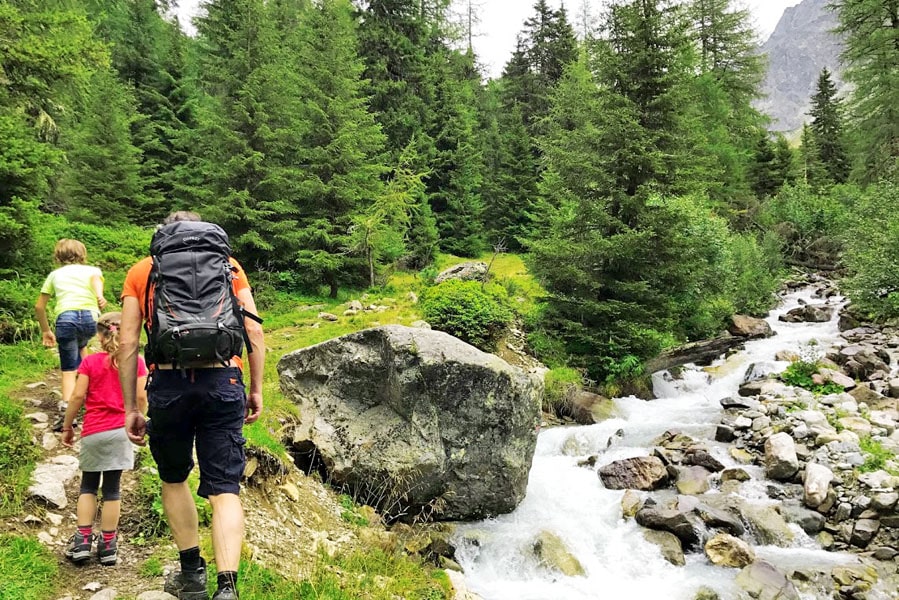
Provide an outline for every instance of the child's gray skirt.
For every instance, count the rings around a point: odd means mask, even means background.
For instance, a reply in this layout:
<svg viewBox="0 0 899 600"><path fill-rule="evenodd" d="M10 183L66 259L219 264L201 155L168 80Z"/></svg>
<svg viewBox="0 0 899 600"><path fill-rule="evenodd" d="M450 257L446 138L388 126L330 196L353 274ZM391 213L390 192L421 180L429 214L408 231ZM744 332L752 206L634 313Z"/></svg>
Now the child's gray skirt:
<svg viewBox="0 0 899 600"><path fill-rule="evenodd" d="M98 472L116 470L132 470L134 465L134 447L128 438L124 427L82 437L80 452L80 469L85 472Z"/></svg>

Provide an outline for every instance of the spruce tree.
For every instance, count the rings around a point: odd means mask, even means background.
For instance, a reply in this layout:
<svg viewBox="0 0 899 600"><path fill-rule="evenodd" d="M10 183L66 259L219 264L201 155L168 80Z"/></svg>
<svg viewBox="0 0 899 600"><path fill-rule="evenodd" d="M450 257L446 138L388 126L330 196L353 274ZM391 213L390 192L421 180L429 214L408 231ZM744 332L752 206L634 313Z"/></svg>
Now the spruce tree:
<svg viewBox="0 0 899 600"><path fill-rule="evenodd" d="M843 126L843 114L842 103L838 97L836 87L828 70L824 68L820 74L818 79L809 114L812 118L810 129L814 137L815 145L818 157L823 164L825 170L831 181L838 183L845 182L849 174L849 166Z"/></svg>
<svg viewBox="0 0 899 600"><path fill-rule="evenodd" d="M899 159L899 82L897 78L899 59L899 4L894 0L834 0L833 5L839 12L840 25L839 31L844 37L845 43L842 58L845 65L844 78L854 85L850 103L850 113L855 136L856 165L859 179L868 182L887 177L899 178L897 163Z"/></svg>
<svg viewBox="0 0 899 600"><path fill-rule="evenodd" d="M95 223L111 223L142 222L140 208L145 205L146 182L141 173L141 153L132 140L132 125L138 118L136 103L130 88L121 82L111 70L96 72L91 81L89 94L85 103L77 112L77 125L61 141L66 151L69 168L61 182L68 213L77 220Z"/></svg>

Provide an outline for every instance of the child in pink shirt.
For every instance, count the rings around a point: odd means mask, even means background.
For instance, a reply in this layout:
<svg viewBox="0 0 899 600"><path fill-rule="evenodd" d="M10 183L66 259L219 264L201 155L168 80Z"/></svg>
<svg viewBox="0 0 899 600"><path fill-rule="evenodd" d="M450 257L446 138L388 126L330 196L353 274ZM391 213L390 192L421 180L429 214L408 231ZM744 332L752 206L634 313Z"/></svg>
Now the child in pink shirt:
<svg viewBox="0 0 899 600"><path fill-rule="evenodd" d="M77 531L71 538L65 553L67 558L78 565L90 558L93 539L93 524L97 511L97 495L102 477L103 506L100 524L102 533L97 545L97 556L102 565L114 565L117 561L116 533L121 509L120 482L122 471L133 469L134 451L124 429L125 415L123 396L119 381L117 358L121 312L103 314L97 322L97 333L103 351L85 357L79 365L75 389L68 404L62 428L62 443L70 448L74 441L73 423L81 407L85 407L81 436L80 463L82 478L77 508ZM146 390L147 367L141 358L138 368L138 403L141 410L146 411Z"/></svg>

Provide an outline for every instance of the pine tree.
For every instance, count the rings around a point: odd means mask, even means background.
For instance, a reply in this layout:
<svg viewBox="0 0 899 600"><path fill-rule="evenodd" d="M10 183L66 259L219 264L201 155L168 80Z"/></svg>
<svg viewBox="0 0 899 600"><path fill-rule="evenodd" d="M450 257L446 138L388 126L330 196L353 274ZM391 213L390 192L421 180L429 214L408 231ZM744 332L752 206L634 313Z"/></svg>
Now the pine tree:
<svg viewBox="0 0 899 600"><path fill-rule="evenodd" d="M814 191L819 192L830 180L825 166L821 159L816 137L808 124L804 124L801 136L800 157L802 172L802 181Z"/></svg>
<svg viewBox="0 0 899 600"><path fill-rule="evenodd" d="M845 44L842 58L847 67L844 72L845 79L854 85L850 103L851 118L855 135L858 177L864 181L876 181L884 177L897 177L899 156L899 84L896 66L899 62L899 4L894 0L834 0L833 5L839 12L840 25L839 30L844 36Z"/></svg>
<svg viewBox="0 0 899 600"><path fill-rule="evenodd" d="M113 71L98 71L92 78L88 97L84 105L77 112L77 126L61 139L66 151L69 168L61 183L69 214L78 221L98 223L142 222L139 207L144 206L146 182L141 175L141 152L132 142L132 125L138 118L134 98L129 88L119 81Z"/></svg>
<svg viewBox="0 0 899 600"><path fill-rule="evenodd" d="M105 49L93 37L91 27L81 9L20 0L0 2L0 37L3 41L0 54L0 127L0 217L0 271L10 268L22 269L31 255L32 220L41 204L45 206L53 179L64 169L63 156L56 144L61 132L65 130L64 115L71 112L81 90L87 87L92 71L108 61Z"/></svg>
<svg viewBox="0 0 899 600"><path fill-rule="evenodd" d="M779 190L783 182L778 180L775 165L776 158L775 149L767 132L757 135L757 139L753 161L750 165L748 175L750 185L759 201L774 196Z"/></svg>
<svg viewBox="0 0 899 600"><path fill-rule="evenodd" d="M299 164L303 165L295 206L298 213L301 249L296 261L300 273L310 272L315 283L327 285L331 297L336 297L340 286L373 279L376 261L394 261L402 254L412 194L406 194L407 188L394 186L386 193L381 180L387 169L381 161L385 140L370 111L362 77L364 65L357 52L357 40L351 5L348 0L325 0L309 10L300 31L303 40L293 66L304 85L304 101L298 117L306 126L298 154ZM382 238L359 244L359 237L353 238L353 225L359 230L367 227Z"/></svg>
<svg viewBox="0 0 899 600"><path fill-rule="evenodd" d="M838 183L845 182L849 174L849 165L846 147L844 139L842 103L838 97L836 87L833 82L829 71L825 67L820 74L818 79L809 114L812 118L810 129L813 136L818 157L823 164L825 170L831 181Z"/></svg>

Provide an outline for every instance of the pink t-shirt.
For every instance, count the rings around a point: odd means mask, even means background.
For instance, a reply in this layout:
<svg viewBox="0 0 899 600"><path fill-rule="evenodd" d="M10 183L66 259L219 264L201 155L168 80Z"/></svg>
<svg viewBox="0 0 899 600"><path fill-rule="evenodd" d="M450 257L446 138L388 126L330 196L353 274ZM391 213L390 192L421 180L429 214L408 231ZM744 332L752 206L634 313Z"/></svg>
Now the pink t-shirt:
<svg viewBox="0 0 899 600"><path fill-rule="evenodd" d="M88 377L88 388L85 404L85 412L81 436L89 435L123 427L125 418L124 402L118 375L118 371L111 363L108 353L104 352L89 355L82 360L77 372ZM143 357L138 357L138 377L145 377L148 373Z"/></svg>

